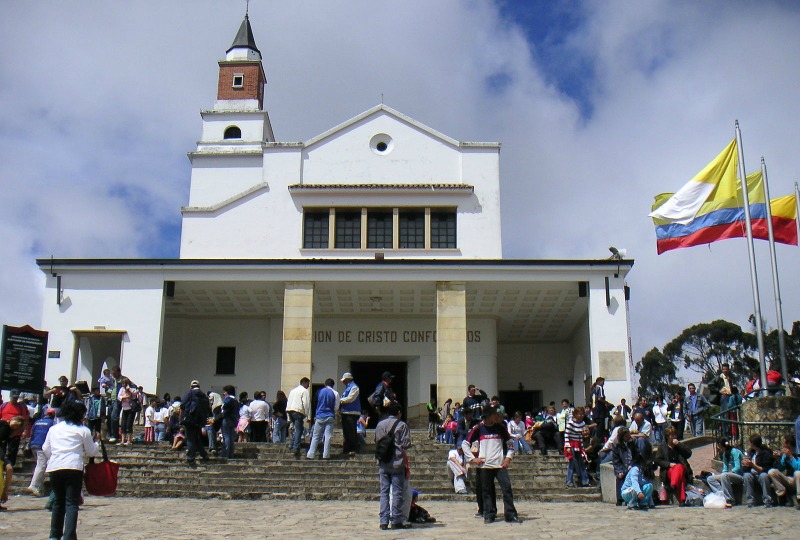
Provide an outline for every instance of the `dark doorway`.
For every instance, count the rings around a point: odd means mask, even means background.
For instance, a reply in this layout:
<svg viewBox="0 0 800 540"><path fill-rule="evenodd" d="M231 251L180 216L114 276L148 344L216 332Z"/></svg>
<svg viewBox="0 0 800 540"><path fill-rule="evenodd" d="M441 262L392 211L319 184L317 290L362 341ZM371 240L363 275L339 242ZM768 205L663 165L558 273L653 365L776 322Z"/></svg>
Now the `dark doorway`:
<svg viewBox="0 0 800 540"><path fill-rule="evenodd" d="M407 362L403 361L388 362L376 361L350 361L350 371L359 387L360 391L362 409L370 409L367 399L375 390L384 372L391 372L395 377L391 385L402 408L403 418L407 417L407 404L408 389ZM380 420L372 409L370 415L369 428L374 428Z"/></svg>
<svg viewBox="0 0 800 540"><path fill-rule="evenodd" d="M517 410L523 413L530 412L534 414L542 407L542 391L538 390L530 391L526 390L524 391L500 391L499 396L500 402L505 408L507 414L510 418Z"/></svg>

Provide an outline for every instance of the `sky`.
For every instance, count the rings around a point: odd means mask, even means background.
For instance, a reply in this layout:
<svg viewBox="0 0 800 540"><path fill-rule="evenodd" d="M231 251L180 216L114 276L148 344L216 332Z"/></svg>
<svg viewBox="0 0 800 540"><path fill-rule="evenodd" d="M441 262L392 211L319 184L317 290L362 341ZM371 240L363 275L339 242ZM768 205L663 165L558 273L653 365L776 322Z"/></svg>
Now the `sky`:
<svg viewBox="0 0 800 540"><path fill-rule="evenodd" d="M800 177L800 99L800 4L787 1L575 1L521 0L482 1L252 0L249 15L268 81L264 98L278 141L305 141L381 102L382 94L387 105L459 141L501 141L501 196L505 258L607 258L609 245L624 248L636 264L628 277L633 355L636 361L654 346L660 348L688 326L721 318L746 326L753 307L746 242L739 239L657 255L653 223L647 216L654 194L677 190L714 158L734 136L734 120L741 122L747 171L757 171L762 156L766 159L772 197L790 194ZM242 21L244 0L0 2L0 262L0 323L12 325L40 324L44 277L34 262L38 257L178 257L181 207L188 202L190 167L186 154L201 136L199 111L214 106L218 65ZM800 318L799 248L778 245L785 326ZM767 243L758 241L756 250L763 314L771 328L777 325Z"/></svg>

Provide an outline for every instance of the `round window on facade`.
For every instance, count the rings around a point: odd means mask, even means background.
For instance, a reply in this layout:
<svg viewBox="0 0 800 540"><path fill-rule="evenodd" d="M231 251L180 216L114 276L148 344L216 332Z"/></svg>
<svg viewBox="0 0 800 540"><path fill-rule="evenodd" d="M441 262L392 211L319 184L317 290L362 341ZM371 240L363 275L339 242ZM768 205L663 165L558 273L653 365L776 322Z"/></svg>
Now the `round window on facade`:
<svg viewBox="0 0 800 540"><path fill-rule="evenodd" d="M225 129L224 135L224 139L242 139L241 129L236 126L231 126Z"/></svg>
<svg viewBox="0 0 800 540"><path fill-rule="evenodd" d="M389 135L385 134L377 134L371 138L370 143L370 147L374 153L381 155L385 155L389 153L393 150L394 145L393 140Z"/></svg>

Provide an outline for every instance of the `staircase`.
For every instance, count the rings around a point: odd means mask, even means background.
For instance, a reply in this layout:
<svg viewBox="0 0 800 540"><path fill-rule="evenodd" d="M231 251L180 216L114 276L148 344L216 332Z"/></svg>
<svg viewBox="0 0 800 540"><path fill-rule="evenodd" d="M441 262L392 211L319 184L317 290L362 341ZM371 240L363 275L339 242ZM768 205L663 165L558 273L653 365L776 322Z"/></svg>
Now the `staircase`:
<svg viewBox="0 0 800 540"><path fill-rule="evenodd" d="M298 459L282 445L265 443L240 443L235 446L236 460L213 458L205 463L198 461L194 468L185 464L185 453L172 451L166 444L135 444L129 447L108 446L109 457L120 464L118 496L241 499L354 500L372 501L379 499L379 485L372 445L365 448L363 453L352 459L336 457L341 450L341 433L335 433L330 461ZM579 502L600 500L599 488L565 488L566 466L564 458L551 451L550 455L516 456L509 470L515 498L521 500ZM409 452L412 487L422 492L428 500L473 500L473 495L456 495L446 472L447 446L427 439L425 431L412 430L413 447ZM29 483L35 461L18 459L11 493L21 493Z"/></svg>

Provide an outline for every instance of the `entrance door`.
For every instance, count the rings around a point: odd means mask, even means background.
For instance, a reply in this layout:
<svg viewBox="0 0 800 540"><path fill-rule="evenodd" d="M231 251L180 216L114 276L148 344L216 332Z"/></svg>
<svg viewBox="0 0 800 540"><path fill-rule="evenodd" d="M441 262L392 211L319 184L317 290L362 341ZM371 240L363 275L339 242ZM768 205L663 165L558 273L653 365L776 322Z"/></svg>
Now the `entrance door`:
<svg viewBox="0 0 800 540"><path fill-rule="evenodd" d="M387 371L392 373L395 377L391 385L402 407L403 419L407 417L408 380L407 373L407 361L401 361L385 362L381 361L350 361L350 369L355 381L359 385L362 408L369 409L367 398L373 393L381 379L382 374ZM374 428L380 420L374 411L370 411L370 417L369 428Z"/></svg>
<svg viewBox="0 0 800 540"><path fill-rule="evenodd" d="M520 411L521 413L530 412L535 414L542 407L542 391L538 390L530 391L527 390L523 391L500 391L499 396L501 404L505 407L506 413L510 418L516 411Z"/></svg>

